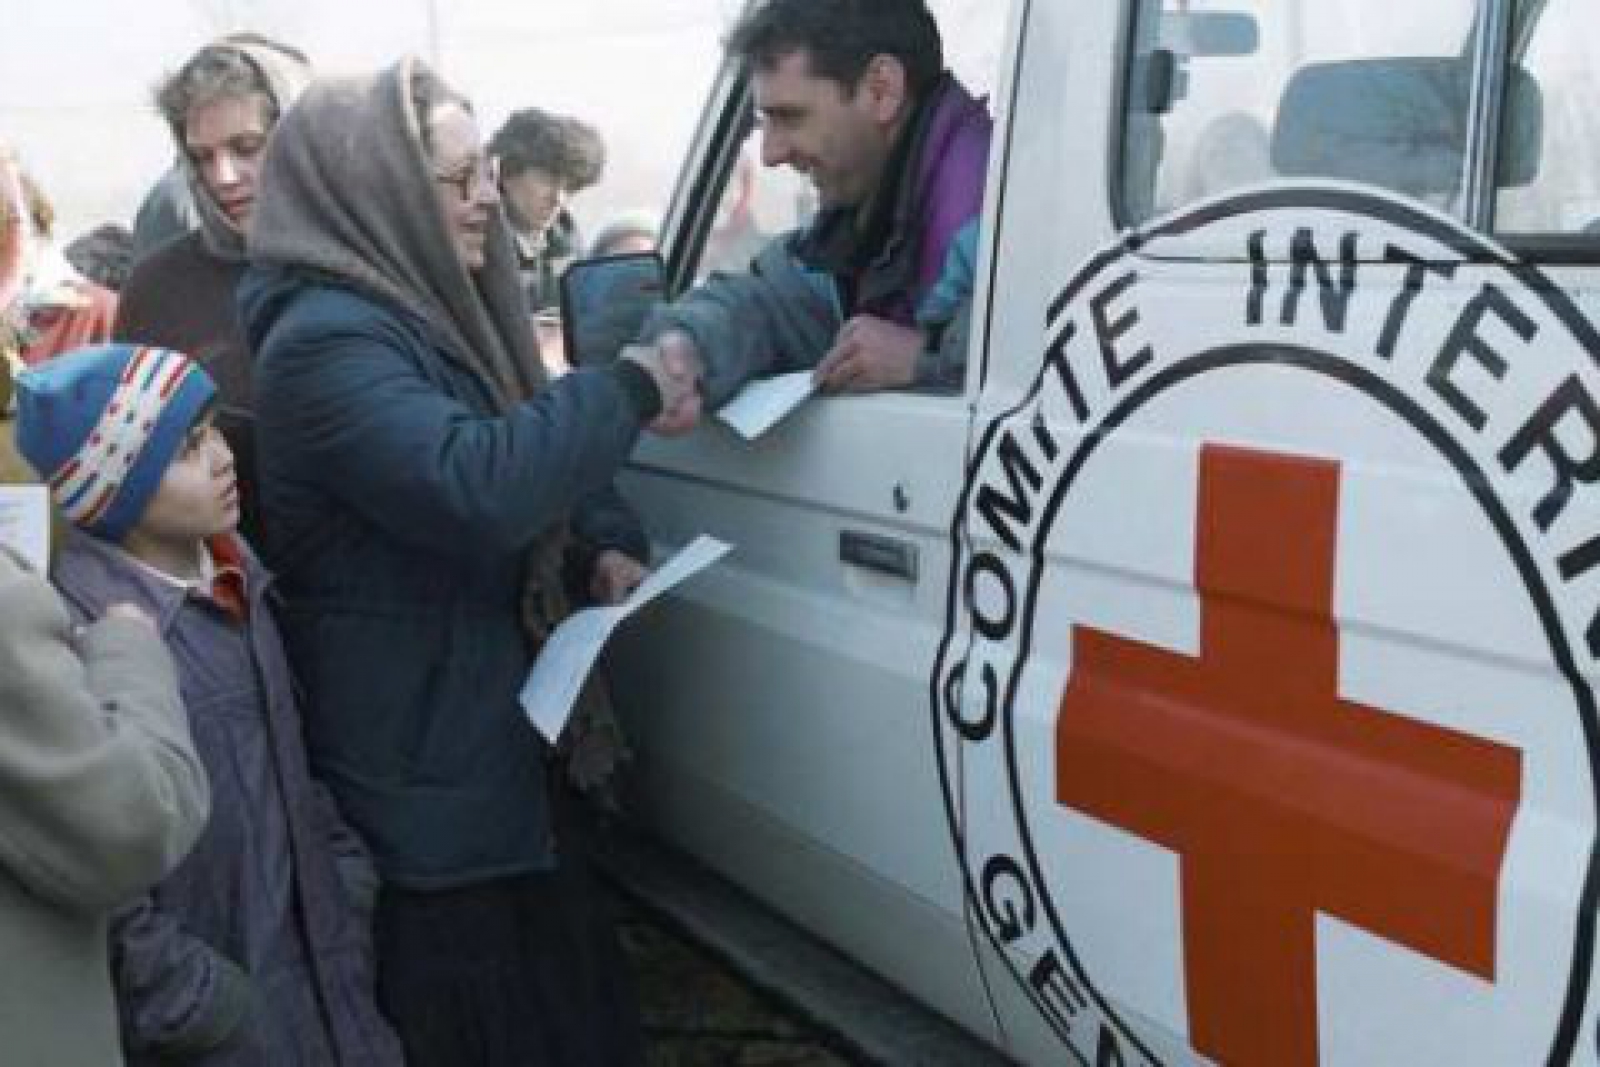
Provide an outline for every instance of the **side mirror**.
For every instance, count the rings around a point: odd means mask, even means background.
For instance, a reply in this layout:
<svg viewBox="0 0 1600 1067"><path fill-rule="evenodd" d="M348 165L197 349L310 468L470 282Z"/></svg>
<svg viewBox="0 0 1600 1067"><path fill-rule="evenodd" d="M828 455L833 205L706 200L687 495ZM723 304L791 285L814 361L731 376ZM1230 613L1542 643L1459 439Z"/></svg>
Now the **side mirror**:
<svg viewBox="0 0 1600 1067"><path fill-rule="evenodd" d="M562 325L568 361L573 367L607 362L615 358L622 347L636 340L650 312L665 299L665 267L662 257L655 252L621 254L577 261L569 266L561 278Z"/></svg>

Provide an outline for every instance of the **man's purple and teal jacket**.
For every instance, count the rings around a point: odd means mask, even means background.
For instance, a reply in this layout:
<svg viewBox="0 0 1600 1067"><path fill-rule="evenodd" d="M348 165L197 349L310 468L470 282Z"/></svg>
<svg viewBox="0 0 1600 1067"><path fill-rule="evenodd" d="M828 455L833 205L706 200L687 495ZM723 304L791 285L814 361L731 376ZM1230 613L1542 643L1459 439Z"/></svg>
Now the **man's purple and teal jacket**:
<svg viewBox="0 0 1600 1067"><path fill-rule="evenodd" d="M902 325L921 327L930 342L915 366L915 388L934 390L959 389L965 369L966 324L971 301L992 123L984 105L946 72L923 101L892 154L882 189L865 205L822 211L807 228L780 236L757 255L748 274L716 274L677 301L653 312L643 333L647 341L675 328L689 333L707 366L703 385L708 406L717 408L753 378L814 367L832 346L840 326L855 314L872 314Z"/></svg>

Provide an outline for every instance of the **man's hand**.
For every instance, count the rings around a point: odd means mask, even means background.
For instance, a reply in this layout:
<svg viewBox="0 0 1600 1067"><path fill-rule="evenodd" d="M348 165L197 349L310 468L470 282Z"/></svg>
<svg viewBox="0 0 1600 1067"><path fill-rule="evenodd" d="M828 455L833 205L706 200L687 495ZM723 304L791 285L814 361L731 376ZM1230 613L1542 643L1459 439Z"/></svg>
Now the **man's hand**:
<svg viewBox="0 0 1600 1067"><path fill-rule="evenodd" d="M852 317L841 329L833 346L814 371L814 380L821 391L828 393L863 393L909 386L913 383L917 357L926 347L926 339L921 331L869 315Z"/></svg>
<svg viewBox="0 0 1600 1067"><path fill-rule="evenodd" d="M596 557L591 573L589 593L596 602L604 604L619 604L648 576L648 567L617 549L605 549Z"/></svg>

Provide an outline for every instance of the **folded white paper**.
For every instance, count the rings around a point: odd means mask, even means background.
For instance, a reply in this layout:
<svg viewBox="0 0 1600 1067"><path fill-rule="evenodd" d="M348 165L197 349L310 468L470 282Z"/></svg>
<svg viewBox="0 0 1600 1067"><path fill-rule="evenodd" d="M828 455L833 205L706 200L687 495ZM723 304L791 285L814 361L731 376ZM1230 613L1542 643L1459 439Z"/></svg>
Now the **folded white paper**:
<svg viewBox="0 0 1600 1067"><path fill-rule="evenodd" d="M717 417L746 439L753 440L764 434L812 395L815 385L811 371L801 371L750 382L717 412Z"/></svg>
<svg viewBox="0 0 1600 1067"><path fill-rule="evenodd" d="M18 555L41 575L48 573L50 541L50 502L48 489L43 486L9 486L0 486L0 544Z"/></svg>
<svg viewBox="0 0 1600 1067"><path fill-rule="evenodd" d="M650 575L622 604L590 608L574 613L553 631L537 658L520 695L521 704L536 728L552 744L558 740L570 717L581 688L608 637L622 621L665 592L714 563L730 551L732 546L708 536L700 536Z"/></svg>

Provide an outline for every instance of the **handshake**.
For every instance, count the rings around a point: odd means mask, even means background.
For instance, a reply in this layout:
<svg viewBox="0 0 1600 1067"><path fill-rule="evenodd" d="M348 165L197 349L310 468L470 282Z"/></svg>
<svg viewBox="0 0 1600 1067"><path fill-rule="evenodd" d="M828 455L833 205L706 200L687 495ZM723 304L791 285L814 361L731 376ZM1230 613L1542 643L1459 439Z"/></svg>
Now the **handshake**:
<svg viewBox="0 0 1600 1067"><path fill-rule="evenodd" d="M633 362L650 375L661 395L662 411L649 425L650 430L664 436L681 436L691 431L698 425L703 409L701 382L704 370L703 363L692 339L681 331L669 331L653 343L629 345L621 349L620 358Z"/></svg>

